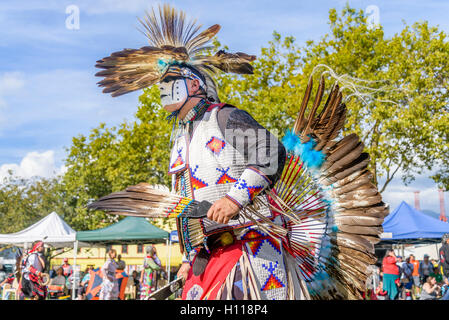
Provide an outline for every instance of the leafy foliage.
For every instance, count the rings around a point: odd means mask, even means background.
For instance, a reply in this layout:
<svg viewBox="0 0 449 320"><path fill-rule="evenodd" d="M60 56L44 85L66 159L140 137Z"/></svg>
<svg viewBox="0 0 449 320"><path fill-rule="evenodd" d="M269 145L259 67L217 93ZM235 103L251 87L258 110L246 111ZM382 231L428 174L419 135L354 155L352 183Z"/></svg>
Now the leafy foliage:
<svg viewBox="0 0 449 320"><path fill-rule="evenodd" d="M38 221L53 211L60 212L64 212L67 207L62 201L63 197L58 178L48 179L39 178L27 179L22 179L11 175L4 179L0 193L0 233L11 233L19 231Z"/></svg>

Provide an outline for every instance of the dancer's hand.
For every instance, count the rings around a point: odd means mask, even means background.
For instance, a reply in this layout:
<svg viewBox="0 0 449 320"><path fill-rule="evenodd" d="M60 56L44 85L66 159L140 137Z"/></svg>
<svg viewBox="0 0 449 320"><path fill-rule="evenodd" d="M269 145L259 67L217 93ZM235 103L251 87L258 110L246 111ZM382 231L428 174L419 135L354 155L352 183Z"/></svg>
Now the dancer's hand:
<svg viewBox="0 0 449 320"><path fill-rule="evenodd" d="M191 268L189 263L187 262L183 262L181 266L177 273L177 278L181 278L187 279L190 268Z"/></svg>
<svg viewBox="0 0 449 320"><path fill-rule="evenodd" d="M223 197L215 202L208 211L207 218L214 221L222 224L226 224L233 217L239 212L239 207L234 202L227 198Z"/></svg>

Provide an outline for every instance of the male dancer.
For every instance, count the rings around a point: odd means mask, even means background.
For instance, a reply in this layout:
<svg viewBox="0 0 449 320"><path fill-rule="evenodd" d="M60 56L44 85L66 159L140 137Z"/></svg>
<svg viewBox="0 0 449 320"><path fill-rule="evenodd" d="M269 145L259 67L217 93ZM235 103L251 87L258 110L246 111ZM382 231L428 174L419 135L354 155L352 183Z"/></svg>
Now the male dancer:
<svg viewBox="0 0 449 320"><path fill-rule="evenodd" d="M44 300L46 297L47 291L47 287L40 284L40 279L43 271L45 267L45 262L43 256L44 246L44 242L39 241L34 244L32 248L24 258L22 264L23 268L22 272L21 285L21 290L25 297L28 298L38 300Z"/></svg>
<svg viewBox="0 0 449 320"><path fill-rule="evenodd" d="M169 170L172 180L172 191L187 201L183 206L206 201L211 204L206 218L197 219L176 214L180 244L186 260L178 274L186 279L183 299L360 299L364 288L367 267L375 261L373 243L378 243L383 217L389 212L366 170L370 157L363 151L363 145L354 133L336 142L344 123L346 111L338 85L334 86L324 107L319 109L324 91L324 79L321 79L311 112L305 114L312 89L310 80L292 131L287 132L282 143L246 112L225 103L219 103L214 76L215 71L251 74L254 57L240 52L233 54L220 50L214 56L203 53L211 47L204 46L219 32L220 26L214 25L198 34L199 27L193 22L186 23L185 14L165 5L157 16L153 10L142 23L150 45L139 49L126 49L99 60L96 66L103 69L97 75L105 78L98 84L114 97L157 84L160 90L161 105L170 113L169 119L174 122ZM89 206L111 212L153 217L166 217L168 213L154 202L163 195L146 186L142 186L127 199L126 191L107 196ZM173 205L173 214L178 205L170 200L162 205ZM165 193L167 199L173 196Z"/></svg>

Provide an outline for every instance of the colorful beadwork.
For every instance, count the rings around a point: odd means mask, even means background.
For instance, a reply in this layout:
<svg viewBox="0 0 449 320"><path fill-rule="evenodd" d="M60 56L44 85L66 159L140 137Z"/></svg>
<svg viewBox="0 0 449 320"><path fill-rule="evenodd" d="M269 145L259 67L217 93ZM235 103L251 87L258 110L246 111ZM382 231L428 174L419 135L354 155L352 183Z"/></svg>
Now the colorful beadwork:
<svg viewBox="0 0 449 320"><path fill-rule="evenodd" d="M278 266L278 262L276 261L275 260L275 265L273 268L273 263L269 261L269 266L265 265L267 264L262 264L262 267L266 269L270 274L266 281L262 287L261 290L263 291L280 288L285 287L285 286L282 282L274 273L274 272Z"/></svg>
<svg viewBox="0 0 449 320"><path fill-rule="evenodd" d="M193 199L185 198L181 198L175 206L175 207L170 210L167 214L167 217L177 217L181 215L191 204L193 201Z"/></svg>
<svg viewBox="0 0 449 320"><path fill-rule="evenodd" d="M206 143L206 147L210 150L216 155L220 155L219 154L224 147L225 147L226 143L225 141L214 136Z"/></svg>
<svg viewBox="0 0 449 320"><path fill-rule="evenodd" d="M181 146L181 148L177 150L178 156L173 164L171 165L171 169L175 168L184 164L184 159L183 161L182 155L181 153L183 148Z"/></svg>
<svg viewBox="0 0 449 320"><path fill-rule="evenodd" d="M247 191L248 197L251 202L257 194L262 190L264 189L264 186L263 185L253 186L249 186L246 181L245 179L239 179L236 184L236 187L240 190L244 189L245 190Z"/></svg>
<svg viewBox="0 0 449 320"><path fill-rule="evenodd" d="M190 168L191 176L192 187L194 191L201 188L209 186L208 185L206 182L195 176L197 169L198 169L198 165L196 165L194 169Z"/></svg>
<svg viewBox="0 0 449 320"><path fill-rule="evenodd" d="M251 251L253 256L257 256L258 253L265 239L265 235L256 230L249 230L242 238L242 240L246 240ZM247 241L250 240L252 241Z"/></svg>
<svg viewBox="0 0 449 320"><path fill-rule="evenodd" d="M270 238L266 239L267 243L269 243L273 248L274 249L280 254L281 254L280 243L273 239L274 238L268 237Z"/></svg>
<svg viewBox="0 0 449 320"><path fill-rule="evenodd" d="M229 172L230 167L225 168L216 168L216 170L222 173L218 179L217 178L216 184L220 184L233 183L237 181L238 180L228 175L228 170Z"/></svg>

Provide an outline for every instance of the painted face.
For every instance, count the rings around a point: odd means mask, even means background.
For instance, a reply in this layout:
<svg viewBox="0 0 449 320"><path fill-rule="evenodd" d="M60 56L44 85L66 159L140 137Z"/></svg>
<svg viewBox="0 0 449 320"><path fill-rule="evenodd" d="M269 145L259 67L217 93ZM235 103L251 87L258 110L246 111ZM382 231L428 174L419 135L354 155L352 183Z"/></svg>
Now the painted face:
<svg viewBox="0 0 449 320"><path fill-rule="evenodd" d="M183 103L186 99L188 95L187 88L184 78L166 78L163 82L159 83L158 87L159 87L162 107L164 107L180 103Z"/></svg>

